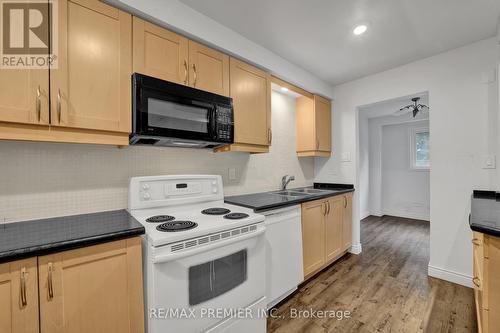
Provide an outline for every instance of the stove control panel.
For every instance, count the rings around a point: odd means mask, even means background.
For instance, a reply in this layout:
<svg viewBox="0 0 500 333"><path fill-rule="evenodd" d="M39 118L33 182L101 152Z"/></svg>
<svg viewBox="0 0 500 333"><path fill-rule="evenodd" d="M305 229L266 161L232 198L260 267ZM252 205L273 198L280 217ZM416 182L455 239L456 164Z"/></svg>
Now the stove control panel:
<svg viewBox="0 0 500 333"><path fill-rule="evenodd" d="M210 200L219 200L223 199L222 177L215 175L209 175L205 176L197 175L184 175L180 176L137 177L131 179L129 198L129 208L133 209L187 203L192 203Z"/></svg>

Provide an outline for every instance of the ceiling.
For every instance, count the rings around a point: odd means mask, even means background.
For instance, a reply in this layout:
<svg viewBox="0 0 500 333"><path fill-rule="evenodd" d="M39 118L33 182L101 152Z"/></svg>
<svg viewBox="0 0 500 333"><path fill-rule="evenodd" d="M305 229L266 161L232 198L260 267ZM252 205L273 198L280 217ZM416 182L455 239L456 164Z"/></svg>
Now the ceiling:
<svg viewBox="0 0 500 333"><path fill-rule="evenodd" d="M382 71L496 35L498 20L500 13L500 0L386 0L382 1L366 0L212 0L179 0L187 5L270 50L293 63L309 71L330 84L337 84ZM352 29L359 23L367 23L370 29L359 37L352 34Z"/></svg>
<svg viewBox="0 0 500 333"><path fill-rule="evenodd" d="M417 103L422 104L432 107L429 104L429 97L427 92L423 92L409 96L405 96L383 101L359 107L360 115L361 117L372 118L377 118L381 117L392 116L396 119L398 119L401 121L414 120L416 119L421 120L428 119L430 110L425 108L423 111L418 113L417 117L414 119L411 113L407 113L402 115L395 114L399 109L413 103L410 99L414 97L418 97L422 98Z"/></svg>

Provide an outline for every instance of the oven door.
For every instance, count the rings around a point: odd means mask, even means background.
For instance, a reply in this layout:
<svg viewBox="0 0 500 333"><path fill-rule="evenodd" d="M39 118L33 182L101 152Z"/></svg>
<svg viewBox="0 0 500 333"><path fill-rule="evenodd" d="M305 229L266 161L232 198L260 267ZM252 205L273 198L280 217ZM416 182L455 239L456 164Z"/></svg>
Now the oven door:
<svg viewBox="0 0 500 333"><path fill-rule="evenodd" d="M208 247L203 251L196 251L194 255L176 256L174 260L169 260L167 255L161 254L161 248L149 248L149 256L147 260L146 289L146 313L148 324L148 332L152 333L179 332L202 332L227 319L228 315L222 311L230 309L244 309L265 296L265 247L264 228L250 237L243 237L234 239L223 245L214 243L215 248Z"/></svg>
<svg viewBox="0 0 500 333"><path fill-rule="evenodd" d="M156 137L163 137L202 141L213 141L216 137L214 130L215 104L201 101L180 95L170 94L160 90L150 89L144 86L138 88L140 89L136 95L134 111L134 134Z"/></svg>

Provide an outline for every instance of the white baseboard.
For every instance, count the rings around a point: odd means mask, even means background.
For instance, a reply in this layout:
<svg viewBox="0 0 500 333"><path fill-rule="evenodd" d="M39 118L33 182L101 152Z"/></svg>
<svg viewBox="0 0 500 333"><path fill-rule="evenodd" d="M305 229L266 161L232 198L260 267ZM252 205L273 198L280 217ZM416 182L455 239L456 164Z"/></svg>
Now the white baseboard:
<svg viewBox="0 0 500 333"><path fill-rule="evenodd" d="M384 210L382 215L387 215L405 218L422 220L426 221L430 221L430 219L428 215L416 213L401 211L396 211Z"/></svg>
<svg viewBox="0 0 500 333"><path fill-rule="evenodd" d="M360 221L361 220L371 215L369 211L364 211L366 212L362 212L360 217Z"/></svg>
<svg viewBox="0 0 500 333"><path fill-rule="evenodd" d="M356 255L361 253L362 251L362 247L361 243L357 243L359 244L353 244L348 251L349 253L356 254Z"/></svg>
<svg viewBox="0 0 500 333"><path fill-rule="evenodd" d="M436 267L429 264L428 267L428 274L429 276L444 280L461 285L471 288L473 288L472 277L464 274Z"/></svg>

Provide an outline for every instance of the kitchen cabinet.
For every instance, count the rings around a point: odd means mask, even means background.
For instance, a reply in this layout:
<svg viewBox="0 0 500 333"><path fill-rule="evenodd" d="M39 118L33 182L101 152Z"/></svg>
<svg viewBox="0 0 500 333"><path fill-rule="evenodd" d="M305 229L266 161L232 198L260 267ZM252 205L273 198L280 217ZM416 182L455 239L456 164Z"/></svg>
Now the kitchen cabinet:
<svg viewBox="0 0 500 333"><path fill-rule="evenodd" d="M131 129L131 79L132 61L131 52L132 28L131 15L96 0L62 0L58 2L57 50L56 48L57 64L46 69L19 71L1 70L0 81L0 139L128 145L128 135Z"/></svg>
<svg viewBox="0 0 500 333"><path fill-rule="evenodd" d="M131 15L96 0L60 0L58 10L58 67L50 70L51 102L51 117L53 126L129 133L131 129L131 81L132 53L131 42L132 26Z"/></svg>
<svg viewBox="0 0 500 333"><path fill-rule="evenodd" d="M352 204L352 193L340 195L308 202L302 204L302 238L303 256L304 276L306 280L336 260L348 250L351 244Z"/></svg>
<svg viewBox="0 0 500 333"><path fill-rule="evenodd" d="M351 247L352 243L352 193L348 193L343 196L342 222L342 246L341 250L343 251L347 250Z"/></svg>
<svg viewBox="0 0 500 333"><path fill-rule="evenodd" d="M188 39L182 36L133 16L133 72L139 73L176 83L188 85Z"/></svg>
<svg viewBox="0 0 500 333"><path fill-rule="evenodd" d="M189 73L189 85L195 88L221 95L229 96L230 91L229 84L230 80L229 69L229 56L223 53L193 41L189 40L189 64L190 68Z"/></svg>
<svg viewBox="0 0 500 333"><path fill-rule="evenodd" d="M302 228L303 258L304 276L306 277L322 268L325 263L325 251L324 228L325 211L326 209L324 200L317 200L302 204Z"/></svg>
<svg viewBox="0 0 500 333"><path fill-rule="evenodd" d="M49 106L48 96L49 88L49 75L48 68L44 69L0 69L1 73L0 78L0 121L4 122L26 124L48 124L49 120L48 112Z"/></svg>
<svg viewBox="0 0 500 333"><path fill-rule="evenodd" d="M327 157L331 155L331 102L325 98L315 95L311 98L305 96L297 98L296 113L296 144L297 156L301 157L310 156L320 156Z"/></svg>
<svg viewBox="0 0 500 333"><path fill-rule="evenodd" d="M187 85L202 90L229 97L229 56L214 49L188 39L173 32L138 18L134 16L133 21L133 71L175 83Z"/></svg>
<svg viewBox="0 0 500 333"><path fill-rule="evenodd" d="M135 237L96 245L3 264L0 265L0 332L29 333L33 332L48 333L93 332L121 333L128 332L144 332L144 313L142 273L141 238Z"/></svg>
<svg viewBox="0 0 500 333"><path fill-rule="evenodd" d="M326 262L331 262L336 259L343 250L343 215L345 196L336 197L326 200L325 229Z"/></svg>
<svg viewBox="0 0 500 333"><path fill-rule="evenodd" d="M38 297L37 258L29 258L16 261L0 264L0 332L5 333L35 333L39 332L39 324Z"/></svg>
<svg viewBox="0 0 500 333"><path fill-rule="evenodd" d="M500 238L484 234L478 232L474 232L473 237L473 275L474 293L478 323L478 330L483 333L496 332L500 330L500 319L497 314L500 312Z"/></svg>
<svg viewBox="0 0 500 333"><path fill-rule="evenodd" d="M215 149L219 152L230 151L240 151L254 153L263 153L268 152L272 141L271 118L271 79L270 74L264 71L239 60L232 58L230 60L230 96L233 100L234 112L234 144Z"/></svg>

